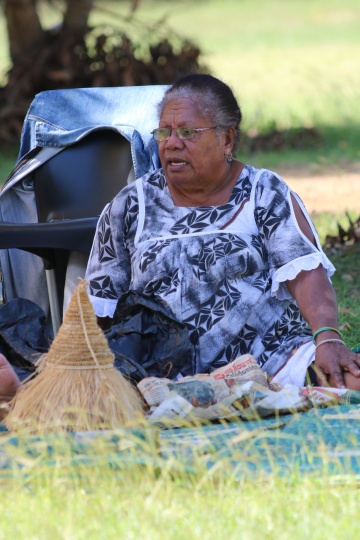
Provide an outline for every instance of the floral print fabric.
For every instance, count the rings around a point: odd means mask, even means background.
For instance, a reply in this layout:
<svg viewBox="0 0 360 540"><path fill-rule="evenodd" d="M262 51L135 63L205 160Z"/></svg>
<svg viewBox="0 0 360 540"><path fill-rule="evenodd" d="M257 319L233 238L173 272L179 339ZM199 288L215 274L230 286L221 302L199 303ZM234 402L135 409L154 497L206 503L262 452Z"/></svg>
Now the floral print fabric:
<svg viewBox="0 0 360 540"><path fill-rule="evenodd" d="M187 326L193 350L192 361L183 367L182 374L206 373L232 361L241 354L252 353L264 371L273 375L283 366L292 351L308 340L311 334L290 294L276 294L280 284L273 281L280 270L299 261L297 273L309 257L314 268L322 263L332 273L333 267L322 252L319 242L316 248L301 232L295 218L288 186L273 172L245 165L227 204L214 207L174 207L162 168L125 187L105 209L100 217L86 276L89 283L90 298L98 316L113 315L118 297L128 290L136 290L161 303L180 321Z"/></svg>

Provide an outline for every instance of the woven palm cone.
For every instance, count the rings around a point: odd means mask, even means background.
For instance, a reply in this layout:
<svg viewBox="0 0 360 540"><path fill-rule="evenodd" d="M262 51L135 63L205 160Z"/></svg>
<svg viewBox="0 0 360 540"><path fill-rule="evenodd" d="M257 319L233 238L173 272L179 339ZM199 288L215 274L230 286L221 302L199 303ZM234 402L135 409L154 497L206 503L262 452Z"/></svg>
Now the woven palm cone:
<svg viewBox="0 0 360 540"><path fill-rule="evenodd" d="M142 407L140 398L136 390L113 365L114 357L108 346L108 342L97 323L95 314L86 291L86 283L83 279L75 289L61 326L47 354L41 357L36 376L22 386L10 404L10 411L6 419L6 426L13 431L25 431L29 433L44 433L54 431L79 431L101 429L113 429L133 425L142 419Z"/></svg>

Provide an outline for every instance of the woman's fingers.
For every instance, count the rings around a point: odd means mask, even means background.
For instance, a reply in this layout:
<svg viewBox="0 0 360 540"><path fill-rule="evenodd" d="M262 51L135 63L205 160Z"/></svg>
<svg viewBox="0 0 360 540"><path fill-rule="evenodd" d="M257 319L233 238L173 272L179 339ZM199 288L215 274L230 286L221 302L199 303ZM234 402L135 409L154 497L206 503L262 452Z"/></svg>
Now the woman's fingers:
<svg viewBox="0 0 360 540"><path fill-rule="evenodd" d="M340 389L346 388L342 368L341 370L340 366L336 364L330 367L332 367L328 372L324 373L324 371L319 370L319 374L317 374L317 378L321 385L322 386L330 386L337 388L342 388Z"/></svg>
<svg viewBox="0 0 360 540"><path fill-rule="evenodd" d="M359 378L360 376L360 354L359 354L347 349L347 356L341 358L341 360L340 365L343 371L347 371L349 372L354 376Z"/></svg>
<svg viewBox="0 0 360 540"><path fill-rule="evenodd" d="M329 382L333 386L339 388L345 388L345 384L342 365L341 365L343 356L347 350L347 348L340 344L334 343L328 343L323 345L316 350L315 365L318 369L317 378L320 379L322 385L329 386ZM324 385L324 378L326 382Z"/></svg>
<svg viewBox="0 0 360 540"><path fill-rule="evenodd" d="M328 378L327 374L323 372L321 368L318 366L316 362L315 362L313 366L314 372L315 370L316 378L317 382L319 386L328 386Z"/></svg>
<svg viewBox="0 0 360 540"><path fill-rule="evenodd" d="M323 385L326 380L326 384L340 388L345 388L344 372L348 372L356 378L360 378L360 355L352 351L342 344L329 343L321 346L316 352L315 364L318 381Z"/></svg>

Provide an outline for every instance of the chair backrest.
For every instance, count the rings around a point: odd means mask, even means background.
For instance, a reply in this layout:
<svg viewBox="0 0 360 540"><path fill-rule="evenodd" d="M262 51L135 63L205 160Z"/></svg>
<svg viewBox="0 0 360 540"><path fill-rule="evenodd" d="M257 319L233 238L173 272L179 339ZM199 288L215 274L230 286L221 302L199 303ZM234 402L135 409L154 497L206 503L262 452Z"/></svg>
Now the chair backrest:
<svg viewBox="0 0 360 540"><path fill-rule="evenodd" d="M127 184L129 170L134 171L134 176L138 178L160 166L157 144L150 133L158 123L157 106L168 86L150 85L137 87L79 88L52 90L41 92L34 97L24 120L18 158L13 170L0 193L0 266L3 279L5 299L25 298L36 303L48 314L49 308L47 273L53 257L67 258L66 250L62 248L66 234L56 235L56 245L52 243L54 229L66 229L72 232L72 245L78 254L79 238L85 228L80 221L91 221L93 230L102 208ZM81 253L87 254L92 240L89 227L86 231ZM38 239L36 253L31 245L33 237ZM15 223L18 231L8 232ZM53 251L44 254L43 247L47 248ZM26 242L22 233L26 227Z"/></svg>
<svg viewBox="0 0 360 540"><path fill-rule="evenodd" d="M55 293L49 289L56 287L56 303L67 307L72 291L78 277L84 277L89 252L84 254L82 249L75 249L73 245L71 230L79 224L82 219L98 217L104 208L126 184L133 165L130 143L117 131L100 129L92 132L79 141L58 153L34 171L34 181L35 197L39 222L46 222L68 220L71 227L70 233L65 234L61 249L42 250L46 260L51 260L54 276L47 275L47 282L51 307L55 297ZM90 235L96 231L90 226ZM54 280L52 285L49 285L49 279ZM76 255L75 251L83 252ZM76 261L74 268L72 261Z"/></svg>
<svg viewBox="0 0 360 540"><path fill-rule="evenodd" d="M109 201L126 185L128 176L132 166L130 143L115 130L95 130L75 144L66 148L39 167L34 173L34 179L36 202L39 221L43 222L66 219L75 219L98 216Z"/></svg>

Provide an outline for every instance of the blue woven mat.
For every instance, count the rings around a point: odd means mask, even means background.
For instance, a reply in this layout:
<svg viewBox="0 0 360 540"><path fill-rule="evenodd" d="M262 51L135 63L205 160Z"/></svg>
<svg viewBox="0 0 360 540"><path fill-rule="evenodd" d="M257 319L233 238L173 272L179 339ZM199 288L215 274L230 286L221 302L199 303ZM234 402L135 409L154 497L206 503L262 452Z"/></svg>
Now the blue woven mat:
<svg viewBox="0 0 360 540"><path fill-rule="evenodd" d="M192 472L215 468L219 471L239 478L270 474L288 475L292 473L317 476L326 474L341 478L345 475L360 475L360 409L358 405L341 405L322 409L313 409L307 412L254 421L212 424L207 426L161 430L151 427L141 430L129 430L77 433L63 435L31 436L19 438L5 432L0 435L0 476L27 475L56 466L61 467L67 472L83 467L87 468L98 464L107 465L118 471L133 464L150 465L161 468L166 466L174 470L184 470Z"/></svg>

